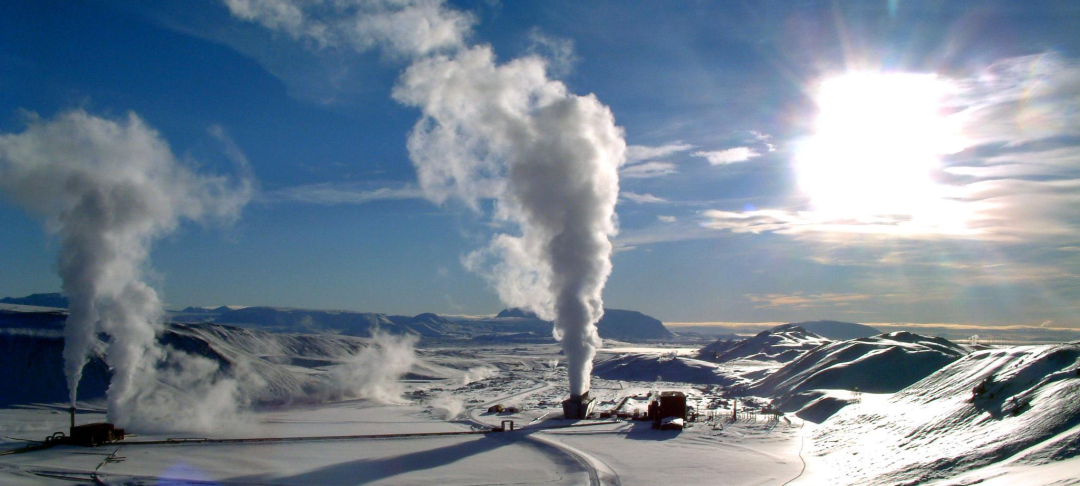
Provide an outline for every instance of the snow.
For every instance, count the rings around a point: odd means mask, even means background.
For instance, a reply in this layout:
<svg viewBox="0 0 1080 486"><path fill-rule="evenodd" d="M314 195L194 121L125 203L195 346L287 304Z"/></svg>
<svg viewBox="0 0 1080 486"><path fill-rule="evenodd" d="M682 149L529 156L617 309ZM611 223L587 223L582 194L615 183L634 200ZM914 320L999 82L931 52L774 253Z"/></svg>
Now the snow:
<svg viewBox="0 0 1080 486"><path fill-rule="evenodd" d="M944 340L900 332L833 343L799 329L785 328L726 346L732 358L718 363L699 359L689 348L615 344L598 354L591 391L598 412L644 413L653 390L682 391L698 416L681 431L652 429L652 422L608 419L574 421L562 420L561 401L567 397L567 370L558 345L546 343L448 342L420 345L415 363L401 381L401 399L386 403L369 400L333 401L308 395L312 383L324 378L350 356L371 345L371 339L327 334L283 334L205 324L173 324L165 337L173 345L235 367L240 363L269 384L264 401L209 432L150 434L135 429L125 443L90 449L63 446L0 457L0 484L72 484L61 476L88 484L96 467L104 484L167 484L172 480L254 484L703 484L913 484L1075 484L1080 447L1080 343L969 350ZM68 417L63 403L0 407L0 450L9 450L67 428ZM5 365L27 386L48 381L40 374L58 359L58 335L16 334L7 327L0 334L29 347L2 359L40 357L42 364ZM191 442L180 444L138 445L132 442L183 437L189 439L289 438L285 441L254 443ZM80 402L79 424L104 420L101 401ZM458 435L327 440L322 437L447 433L465 432ZM789 413L776 418L762 407L773 399ZM513 419L515 431L482 433ZM973 389L989 376L985 393L973 398ZM514 412L487 413L494 404L515 408ZM113 452L124 461L105 461Z"/></svg>
<svg viewBox="0 0 1080 486"><path fill-rule="evenodd" d="M808 434L812 446L807 457L806 484L888 484L925 482L939 480L958 481L958 477L994 477L1009 484L1020 484L1014 474L1025 478L1024 484L1053 484L1065 459L1075 466L1080 442L1080 342L1067 344L1017 347L979 351L958 360L896 394L864 395L862 403L842 410ZM972 389L989 376L986 392L975 397ZM1030 471L1051 469L1045 476Z"/></svg>

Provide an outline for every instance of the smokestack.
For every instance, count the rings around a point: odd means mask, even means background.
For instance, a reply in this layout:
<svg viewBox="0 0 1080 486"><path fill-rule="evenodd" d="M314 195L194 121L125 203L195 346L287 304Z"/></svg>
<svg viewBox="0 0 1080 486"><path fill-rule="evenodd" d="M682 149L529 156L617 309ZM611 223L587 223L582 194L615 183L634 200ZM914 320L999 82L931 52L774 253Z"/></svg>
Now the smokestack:
<svg viewBox="0 0 1080 486"><path fill-rule="evenodd" d="M596 401L589 396L588 391L578 394L572 393L569 399L563 401L564 418L572 420L578 420L587 419L590 414Z"/></svg>
<svg viewBox="0 0 1080 486"><path fill-rule="evenodd" d="M70 413L70 423L69 436L73 435L76 424L76 407L72 405L69 409Z"/></svg>

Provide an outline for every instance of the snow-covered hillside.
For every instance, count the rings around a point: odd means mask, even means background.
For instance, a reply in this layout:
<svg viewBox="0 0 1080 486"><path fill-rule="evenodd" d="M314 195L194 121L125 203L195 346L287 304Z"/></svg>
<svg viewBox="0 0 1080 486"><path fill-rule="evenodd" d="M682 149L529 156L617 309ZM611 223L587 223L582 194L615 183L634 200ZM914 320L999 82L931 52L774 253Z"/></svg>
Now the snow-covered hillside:
<svg viewBox="0 0 1080 486"><path fill-rule="evenodd" d="M725 370L713 363L683 356L648 354L626 354L598 360L593 369L594 376L609 380L635 381L639 382L660 381L700 384L730 385L737 382L737 377L733 374L726 373Z"/></svg>
<svg viewBox="0 0 1080 486"><path fill-rule="evenodd" d="M967 353L962 347L942 338L927 337L905 332L895 332L877 336L829 343L803 355L767 377L749 387L747 393L758 396L770 396L777 397L814 389L835 389L852 390L857 388L865 392L894 392L916 382Z"/></svg>
<svg viewBox="0 0 1080 486"><path fill-rule="evenodd" d="M866 396L860 405L843 409L810 434L807 474L803 478L806 484L917 484L947 478L949 483L970 484L994 479L1001 484L1075 484L1080 462L1080 341L1067 344L1015 347L974 352L891 396Z"/></svg>
<svg viewBox="0 0 1080 486"><path fill-rule="evenodd" d="M784 324L762 332L751 338L739 340L719 340L701 349L697 355L698 359L719 363L743 359L763 361L773 361L782 363L791 361L811 350L831 341L794 324Z"/></svg>
<svg viewBox="0 0 1080 486"><path fill-rule="evenodd" d="M327 382L361 350L372 346L372 339L330 334L277 333L213 324L168 323L158 340L167 348L210 359L225 373L235 369L258 386L245 390L247 397L257 403L270 404L324 400L335 392ZM63 346L62 329L66 315L62 312L9 311L0 311L0 369L10 370L0 374L0 389L7 390L0 397L0 405L66 401L67 394L62 355ZM79 388L79 400L91 400L103 397L109 382L109 373L103 359L104 343L99 342L91 356ZM421 359L412 365L410 376L417 378L452 378L466 371L432 365Z"/></svg>
<svg viewBox="0 0 1080 486"><path fill-rule="evenodd" d="M836 340L841 340L854 339L864 337L869 337L881 334L883 333L876 328L863 324L837 321L823 320L794 323L796 325L825 338Z"/></svg>

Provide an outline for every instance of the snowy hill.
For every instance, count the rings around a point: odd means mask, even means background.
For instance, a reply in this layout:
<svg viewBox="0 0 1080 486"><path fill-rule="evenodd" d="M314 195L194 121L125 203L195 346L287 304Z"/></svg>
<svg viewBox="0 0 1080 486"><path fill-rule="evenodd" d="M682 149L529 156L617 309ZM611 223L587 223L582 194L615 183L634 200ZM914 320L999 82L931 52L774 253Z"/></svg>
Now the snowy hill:
<svg viewBox="0 0 1080 486"><path fill-rule="evenodd" d="M943 338L927 337L905 332L896 332L872 337L830 343L805 354L774 373L751 386L746 393L758 396L780 396L817 389L834 389L851 390L857 387L864 392L881 393L897 391L921 379L965 355L965 349Z"/></svg>
<svg viewBox="0 0 1080 486"><path fill-rule="evenodd" d="M714 363L682 356L659 356L655 354L626 354L599 361L594 365L592 375L609 380L635 381L639 382L660 381L701 384L728 385L735 383L737 378L726 373Z"/></svg>
<svg viewBox="0 0 1080 486"><path fill-rule="evenodd" d="M883 332L873 327L861 324L845 322L824 320L795 323L799 327L823 337L834 340L844 340L875 336Z"/></svg>
<svg viewBox="0 0 1080 486"><path fill-rule="evenodd" d="M807 484L916 484L947 478L960 484L995 482L1002 484L1074 484L1080 465L1080 376L1080 341L1067 344L1017 347L973 352L893 395L884 397L867 397L860 406L845 408L810 434L807 475L803 478ZM973 393L986 380L981 393Z"/></svg>
<svg viewBox="0 0 1080 486"><path fill-rule="evenodd" d="M266 404L323 400L334 391L327 384L335 367L345 363L359 351L372 345L371 339L329 334L277 333L212 324L169 323L158 340L171 348L213 360L224 371L240 368L249 381L258 382L260 386L245 391L253 402ZM8 371L0 374L0 405L66 401L67 387L63 371L63 328L66 312L19 312L0 309L0 368ZM89 400L103 397L109 381L109 371L103 360L104 342L99 342L92 353L79 388L79 400ZM416 377L443 377L456 375L457 371L435 367L421 360L414 364L411 374Z"/></svg>
<svg viewBox="0 0 1080 486"><path fill-rule="evenodd" d="M701 349L698 353L698 359L719 363L743 359L763 361L789 362L811 350L831 341L793 324L785 324L762 332L751 338L739 340L719 340Z"/></svg>

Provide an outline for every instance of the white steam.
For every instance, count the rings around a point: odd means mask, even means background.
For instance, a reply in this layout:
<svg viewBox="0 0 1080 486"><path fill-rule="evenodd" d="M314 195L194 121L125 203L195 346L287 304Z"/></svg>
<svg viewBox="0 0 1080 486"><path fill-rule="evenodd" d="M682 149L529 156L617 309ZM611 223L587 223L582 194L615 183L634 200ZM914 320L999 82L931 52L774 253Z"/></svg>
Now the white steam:
<svg viewBox="0 0 1080 486"><path fill-rule="evenodd" d="M155 341L162 328L162 305L156 292L144 282L143 274L152 241L175 230L181 220L234 219L251 196L252 184L246 177L236 184L223 177L197 175L178 162L164 139L134 114L117 121L97 117L76 109L46 121L33 117L23 133L0 135L0 189L20 205L46 219L49 230L60 239L59 272L71 306L65 329L65 368L72 405L90 348L100 331L109 336L105 360L114 373L108 390L109 418L120 425L154 421L146 402L161 403L166 393L181 401L196 401L230 394L228 384L206 384L208 366L180 354L168 355ZM192 390L185 388L198 384L206 386ZM166 391L163 386L185 391Z"/></svg>
<svg viewBox="0 0 1080 486"><path fill-rule="evenodd" d="M618 194L618 168L626 158L623 134L609 109L593 97L570 94L562 83L547 78L544 58L528 57L498 65L489 46L480 46L457 52L454 56L436 56L418 62L406 70L393 94L399 102L422 109L423 115L410 137L409 150L425 193L437 203L456 196L476 209L482 197L496 200L496 218L520 228L521 235L497 234L488 247L465 258L467 267L482 271L493 281L501 299L509 305L527 308L555 322L555 337L561 341L568 360L571 395L579 395L588 390L592 361L600 341L595 324L603 316L602 289L611 270L611 238L616 232L614 209Z"/></svg>
<svg viewBox="0 0 1080 486"><path fill-rule="evenodd" d="M362 398L384 403L398 403L402 401L403 388L400 381L417 361L415 346L419 338L413 334L394 335L378 331L372 333L371 345L362 349L330 372L326 398L332 400L347 398Z"/></svg>
<svg viewBox="0 0 1080 486"><path fill-rule="evenodd" d="M280 0L224 0L234 16L321 46L350 46L360 52L377 46L392 55L417 59L402 76L392 95L401 103L419 108L423 114L409 138L408 148L426 196L439 204L453 197L479 211L481 199L494 199L497 221L520 228L520 234L497 234L488 247L465 258L466 267L490 277L505 304L527 308L555 322L555 336L562 341L569 365L571 394L587 392L592 359L600 342L595 325L602 315L602 291L610 271L611 237L616 233L615 208L618 192L618 167L624 162L626 145L610 110L592 95L580 96L568 92L564 84L548 78L548 61L537 54L498 64L490 45L464 46L474 18L450 8L441 0L310 1Z"/></svg>
<svg viewBox="0 0 1080 486"><path fill-rule="evenodd" d="M457 419L465 412L464 400L450 395L443 395L431 401L430 405L433 409L442 412L443 420L450 421Z"/></svg>
<svg viewBox="0 0 1080 486"><path fill-rule="evenodd" d="M462 385L468 385L472 383L482 381L496 376L499 374L499 370L492 366L479 366L471 367L462 374Z"/></svg>

